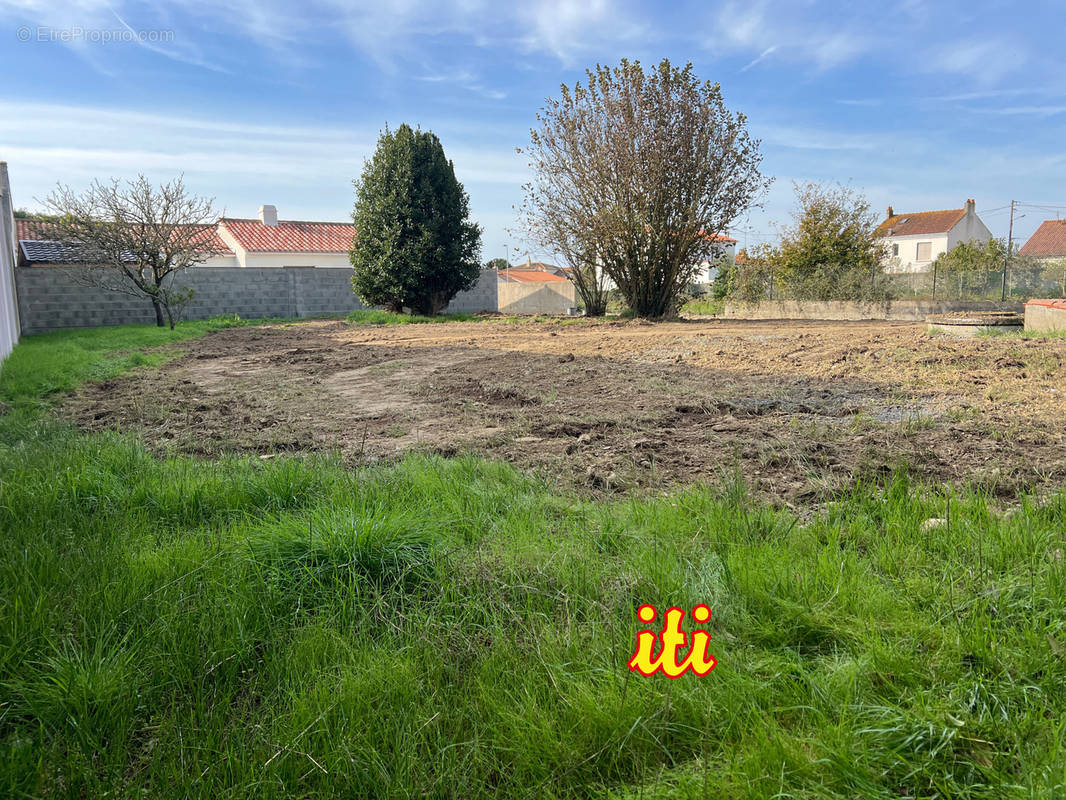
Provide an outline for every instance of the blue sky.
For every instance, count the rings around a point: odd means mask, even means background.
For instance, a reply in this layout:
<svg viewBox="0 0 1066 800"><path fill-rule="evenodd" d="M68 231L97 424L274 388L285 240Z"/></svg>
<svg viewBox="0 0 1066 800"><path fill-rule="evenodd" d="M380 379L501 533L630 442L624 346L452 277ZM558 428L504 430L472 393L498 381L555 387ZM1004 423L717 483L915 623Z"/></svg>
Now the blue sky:
<svg viewBox="0 0 1066 800"><path fill-rule="evenodd" d="M254 216L260 203L274 203L282 218L346 220L354 200L352 184L384 124L408 122L437 132L469 193L474 216L485 227L483 258L526 253L513 213L529 173L514 147L523 145L543 99L581 78L586 67L621 59L692 61L699 77L720 81L728 106L747 115L753 135L763 140L764 171L776 180L762 205L730 231L743 245L766 241L791 212L793 181L841 181L862 190L879 211L891 203L898 212L960 207L969 196L995 235L1007 235L1007 204L1013 198L1062 208L1022 208L1014 232L1023 240L1045 217L1066 216L1066 1L992 2L753 0L746 2L640 3L619 0L530 0L514 4L469 0L292 3L273 0L139 2L0 0L0 159L8 161L17 205L34 208L58 181L80 187L96 177L131 177L140 172L161 181L183 172L188 185L233 216ZM144 32L145 41L99 41L115 32Z"/></svg>

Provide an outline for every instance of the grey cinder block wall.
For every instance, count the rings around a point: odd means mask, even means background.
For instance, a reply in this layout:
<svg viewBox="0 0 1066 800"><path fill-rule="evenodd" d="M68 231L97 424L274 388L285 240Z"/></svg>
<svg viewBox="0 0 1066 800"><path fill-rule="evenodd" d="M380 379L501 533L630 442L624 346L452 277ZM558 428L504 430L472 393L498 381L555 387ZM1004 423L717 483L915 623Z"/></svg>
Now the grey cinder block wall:
<svg viewBox="0 0 1066 800"><path fill-rule="evenodd" d="M290 267L272 268L241 268L195 267L174 275L177 284L193 288L195 295L185 311L185 319L207 319L222 314L236 314L245 318L276 317L308 317L330 314L344 314L363 307L351 288L351 268ZM23 333L29 334L67 328L91 327L155 322L154 311L146 299L84 285L69 267L53 266L16 267L15 274L19 314ZM477 286L453 299L447 311L463 312L496 311L496 272L483 269Z"/></svg>
<svg viewBox="0 0 1066 800"><path fill-rule="evenodd" d="M478 281L472 289L458 294L452 300L445 312L460 313L475 313L483 311L497 311L499 302L497 291L498 279L497 272L493 269L482 269Z"/></svg>

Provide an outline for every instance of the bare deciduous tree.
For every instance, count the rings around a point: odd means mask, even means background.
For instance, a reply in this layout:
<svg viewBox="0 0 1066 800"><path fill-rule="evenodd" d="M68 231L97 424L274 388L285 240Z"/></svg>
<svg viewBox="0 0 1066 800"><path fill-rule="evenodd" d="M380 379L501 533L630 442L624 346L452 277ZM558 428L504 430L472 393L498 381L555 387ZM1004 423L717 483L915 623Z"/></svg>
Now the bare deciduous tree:
<svg viewBox="0 0 1066 800"><path fill-rule="evenodd" d="M95 286L148 299L153 305L158 327L169 323L171 329L192 297L192 289L174 286L172 274L206 260L220 251L215 231L217 216L212 200L189 195L181 177L155 188L142 174L136 180L122 184L115 178L107 184L96 180L81 194L61 184L43 202L54 218L47 223L49 237L61 243L68 253L68 259L89 265L78 273L81 279Z"/></svg>
<svg viewBox="0 0 1066 800"><path fill-rule="evenodd" d="M588 71L587 84L561 88L561 98L548 100L537 116L539 127L531 131L531 145L525 150L534 173L522 210L527 232L539 245L563 254L575 268L574 281L589 313L603 313L606 295L604 277L612 279L633 311L648 318L674 314L681 295L701 261L712 256L714 234L722 232L760 197L770 183L760 173L759 142L748 135L745 115L732 113L723 104L719 84L698 81L690 64L678 69L665 59L647 75L639 63L623 60L619 66Z"/></svg>

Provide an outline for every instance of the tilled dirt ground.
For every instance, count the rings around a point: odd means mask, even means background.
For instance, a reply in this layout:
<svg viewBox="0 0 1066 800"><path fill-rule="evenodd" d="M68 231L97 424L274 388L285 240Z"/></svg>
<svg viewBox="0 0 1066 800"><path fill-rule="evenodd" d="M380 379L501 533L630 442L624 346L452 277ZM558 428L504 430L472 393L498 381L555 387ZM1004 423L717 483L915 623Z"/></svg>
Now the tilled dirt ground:
<svg viewBox="0 0 1066 800"><path fill-rule="evenodd" d="M61 410L84 428L137 430L152 446L211 457L226 452L340 451L354 463L388 458L417 449L449 454L471 451L536 470L557 483L599 493L637 491L681 483L734 481L739 473L762 495L793 506L826 496L861 477L882 476L901 469L932 479L979 485L1005 498L1066 485L1066 339L930 338L921 324L891 323L700 321L670 323L567 321L491 321L395 326L358 326L334 321L223 330L182 345L183 355L160 368L89 386L68 400Z"/></svg>

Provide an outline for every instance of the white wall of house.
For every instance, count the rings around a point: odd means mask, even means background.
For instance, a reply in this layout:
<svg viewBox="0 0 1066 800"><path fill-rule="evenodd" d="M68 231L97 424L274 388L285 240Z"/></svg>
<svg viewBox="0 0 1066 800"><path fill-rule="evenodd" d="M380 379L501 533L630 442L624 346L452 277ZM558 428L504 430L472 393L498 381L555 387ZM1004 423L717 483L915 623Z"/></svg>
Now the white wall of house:
<svg viewBox="0 0 1066 800"><path fill-rule="evenodd" d="M0 162L0 362L8 355L18 341L20 329L18 317L14 272L15 262L16 232L13 214L13 201L11 197L7 166L5 162Z"/></svg>
<svg viewBox="0 0 1066 800"><path fill-rule="evenodd" d="M212 256L197 266L216 267L235 267L239 266L235 253L219 254Z"/></svg>
<svg viewBox="0 0 1066 800"><path fill-rule="evenodd" d="M288 267L351 268L351 263L348 252L330 253L277 253L247 252L237 251L239 266L255 268Z"/></svg>
<svg viewBox="0 0 1066 800"><path fill-rule="evenodd" d="M698 265L693 278L693 283L709 283L715 280L719 273L719 268L723 261L732 263L735 257L735 242L716 244L714 257L701 261Z"/></svg>
<svg viewBox="0 0 1066 800"><path fill-rule="evenodd" d="M949 233L885 237L880 240L887 248L886 272L895 273L919 273L932 271L932 263L937 256L949 249Z"/></svg>
<svg viewBox="0 0 1066 800"><path fill-rule="evenodd" d="M948 232L948 250L952 249L958 244L971 241L986 242L993 237L991 232L980 219L971 207L967 214Z"/></svg>
<svg viewBox="0 0 1066 800"><path fill-rule="evenodd" d="M247 252L238 246L235 241L229 244L234 250L233 254L214 256L206 261L202 266L213 267L274 268L291 267L352 268L348 252L306 253Z"/></svg>

